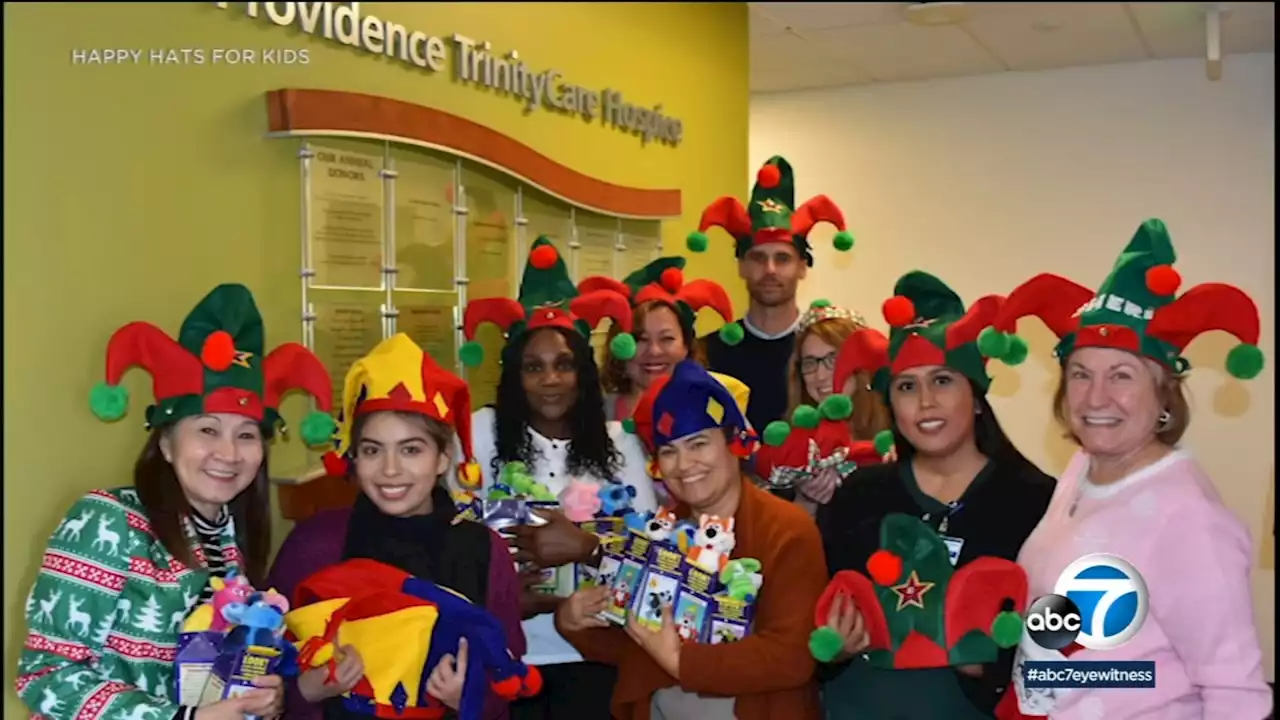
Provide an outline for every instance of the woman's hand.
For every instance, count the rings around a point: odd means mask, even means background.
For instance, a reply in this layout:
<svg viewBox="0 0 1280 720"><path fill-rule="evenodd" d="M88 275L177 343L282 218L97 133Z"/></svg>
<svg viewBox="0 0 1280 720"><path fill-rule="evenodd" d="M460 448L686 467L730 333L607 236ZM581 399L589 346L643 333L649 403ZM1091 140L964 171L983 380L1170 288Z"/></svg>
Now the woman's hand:
<svg viewBox="0 0 1280 720"><path fill-rule="evenodd" d="M869 637L864 628L863 618L852 599L841 593L834 598L828 614L826 625L837 632L842 639L842 649L835 661L846 660L864 651L869 644Z"/></svg>
<svg viewBox="0 0 1280 720"><path fill-rule="evenodd" d="M608 605L610 592L608 587L588 587L576 591L568 598L562 601L556 612L556 622L562 630L572 632L592 628L608 627L609 623L598 616Z"/></svg>
<svg viewBox="0 0 1280 720"><path fill-rule="evenodd" d="M326 683L329 675L329 667L323 666L308 669L299 675L297 683L299 692L308 703L316 703L351 691L364 675L364 669L362 659L354 647L344 646L337 649L337 665L335 669L336 682Z"/></svg>
<svg viewBox="0 0 1280 720"><path fill-rule="evenodd" d="M515 527L509 531L514 535L513 543L517 550L514 556L517 562L531 561L541 568L559 567L566 564L587 561L598 544L597 536L581 529L560 512L540 509L533 512L547 522L541 526L523 525Z"/></svg>
<svg viewBox="0 0 1280 720"><path fill-rule="evenodd" d="M838 473L834 468L825 468L820 471L808 482L798 487L798 492L816 503L825 505L830 501L835 491L842 481Z"/></svg>
<svg viewBox="0 0 1280 720"><path fill-rule="evenodd" d="M456 712L459 708L467 669L468 647L466 638L460 638L456 658L448 653L440 659L428 678L427 689L428 693Z"/></svg>
<svg viewBox="0 0 1280 720"><path fill-rule="evenodd" d="M896 447L892 447L881 458L883 463L888 464L896 462L898 458Z"/></svg>
<svg viewBox="0 0 1280 720"><path fill-rule="evenodd" d="M676 629L670 605L664 605L661 611L661 627L655 631L641 626L633 616L628 619L626 632L639 646L645 650L664 671L678 680L680 676L680 656L683 643Z"/></svg>
<svg viewBox="0 0 1280 720"><path fill-rule="evenodd" d="M522 615L522 619L529 619L543 614L555 612L564 599L554 595L538 591L533 588L542 582L542 572L535 568L528 568L520 571L518 576L521 583L521 594L520 598Z"/></svg>

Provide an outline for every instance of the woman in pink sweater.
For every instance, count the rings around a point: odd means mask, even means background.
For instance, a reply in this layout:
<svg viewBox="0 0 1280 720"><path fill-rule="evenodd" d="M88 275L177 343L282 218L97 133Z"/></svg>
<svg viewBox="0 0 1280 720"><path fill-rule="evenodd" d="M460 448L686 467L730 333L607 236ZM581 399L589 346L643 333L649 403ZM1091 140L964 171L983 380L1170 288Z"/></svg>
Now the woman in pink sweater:
<svg viewBox="0 0 1280 720"><path fill-rule="evenodd" d="M1059 720L1211 719L1262 720L1272 711L1272 694L1263 678L1260 646L1252 611L1249 574L1253 554L1247 529L1223 504L1203 468L1178 443L1191 419L1181 383L1189 366L1181 352L1194 337L1208 330L1226 330L1243 342L1227 356L1227 370L1245 380L1262 371L1258 312L1253 302L1236 287L1204 283L1175 298L1180 279L1171 266L1176 257L1163 222L1152 219L1142 224L1097 293L1056 275L1039 275L1016 289L1003 306L986 344L997 347L1021 316L1036 315L1061 339L1054 354L1062 364L1062 377L1055 397L1054 414L1081 448L1062 475L1048 510L1021 550L1018 560L1028 573L1031 598L1067 592L1058 586L1059 577L1076 558L1102 552L1127 560L1144 579L1149 600L1128 629L1103 632L1087 621L1076 641L1060 651L1042 648L1025 633L1014 669L1015 692L1008 693L997 718L1050 717ZM1156 687L1140 689L1040 689L1024 687L1024 661L1063 661L1068 655L1072 661L1154 661ZM1113 638L1110 649L1097 649L1104 638Z"/></svg>

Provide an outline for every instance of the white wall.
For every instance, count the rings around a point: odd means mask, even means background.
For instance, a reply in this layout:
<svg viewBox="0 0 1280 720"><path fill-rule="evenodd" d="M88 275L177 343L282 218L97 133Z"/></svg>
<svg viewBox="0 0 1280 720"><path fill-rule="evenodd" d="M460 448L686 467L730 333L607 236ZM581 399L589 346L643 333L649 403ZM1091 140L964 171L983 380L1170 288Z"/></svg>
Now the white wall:
<svg viewBox="0 0 1280 720"><path fill-rule="evenodd" d="M1005 293L1037 272L1053 271L1095 288L1142 219L1154 216L1166 221L1177 248L1184 289L1198 282L1221 281L1238 285L1258 302L1263 322L1262 350L1274 362L1274 54L1228 57L1221 82L1206 81L1201 60L1166 61L1032 73L1017 73L917 83L758 95L752 98L750 134L752 169L776 153L787 158L796 170L797 202L825 192L842 208L859 244L848 257L829 250L830 230L816 231L817 261L802 289L802 301L825 297L883 323L879 308L899 274L917 268L937 273L968 300L990 292ZM1258 546L1274 476L1274 364L1248 384L1233 380L1221 368L1234 339L1213 332L1193 342L1187 353L1195 368L1189 383L1195 418L1185 441L1216 480L1225 501L1250 528ZM993 362L993 402L1014 442L1049 473L1060 473L1071 451L1051 421L1049 405L1057 370L1049 355L1054 340L1039 322L1027 319L1019 328L1032 344L1033 357L1015 369ZM1274 662L1274 570L1258 569L1254 578L1255 611L1270 680Z"/></svg>

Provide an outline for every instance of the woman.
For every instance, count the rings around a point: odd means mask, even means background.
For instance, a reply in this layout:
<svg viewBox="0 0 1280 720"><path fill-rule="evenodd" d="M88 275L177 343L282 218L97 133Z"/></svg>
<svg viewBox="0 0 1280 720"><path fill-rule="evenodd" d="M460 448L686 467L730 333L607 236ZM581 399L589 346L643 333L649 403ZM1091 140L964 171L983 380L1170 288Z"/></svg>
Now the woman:
<svg viewBox="0 0 1280 720"><path fill-rule="evenodd" d="M17 692L32 713L54 720L117 717L190 720L240 720L244 716L274 717L284 708L281 677L264 676L244 695L194 707L178 704L173 666L180 625L193 608L213 597L209 579L237 572L261 588L270 544L267 444L279 419L276 408L287 389L306 390L324 410L332 397L329 376L318 359L303 347L289 342L266 356L262 321L249 290L229 283L211 291L184 321L177 342L153 325L141 321L124 326L113 335L107 348L107 382L94 387L90 405L100 420L116 421L125 414L129 396L118 384L127 369L138 364L153 374L156 397L147 414L150 434L135 465L133 487L91 491L74 504L52 536L26 606L27 637L19 664ZM320 412L300 427L309 445L327 441L333 430L332 419Z"/></svg>
<svg viewBox="0 0 1280 720"><path fill-rule="evenodd" d="M558 496L568 488L570 479L605 485L621 484L634 489L632 504L639 511L655 510L653 483L646 472L647 460L637 439L623 431L619 423L606 423L598 370L588 338L589 329L608 316L624 331L610 343L618 356L628 356L635 346L629 333L630 307L621 283L579 291L570 280L564 263L549 240L540 237L533 245L517 299L500 298L472 300L465 311L464 328L470 339L481 322L498 323L509 337L502 351L502 365L495 406L482 408L473 414L474 447L485 492L495 483L506 463L523 462L534 478ZM543 694L512 704L513 718L562 718L607 719L609 694L616 676L612 668L587 661L555 631L552 614L569 591L570 564L589 560L598 548L596 535L581 530L558 512L543 513L544 525L515 527L516 560L523 563L525 633L528 639L527 663L540 666L544 683ZM559 585L553 593L530 590L543 577L542 569L558 568Z"/></svg>
<svg viewBox="0 0 1280 720"><path fill-rule="evenodd" d="M805 405L816 407L837 391L833 383L836 354L844 341L854 332L869 327L858 313L831 305L828 301L819 299L813 302L797 323L795 349L788 366L788 418L799 407ZM890 422L882 397L871 386L871 376L865 371L858 371L838 391L853 399L852 414L849 420L852 439L865 441L874 440L877 434L889 428ZM840 479L833 470L825 470L797 489L795 501L812 515L818 506L829 501Z"/></svg>
<svg viewBox="0 0 1280 720"><path fill-rule="evenodd" d="M677 365L669 379L651 385L643 396L635 419L637 432L654 452L663 479L679 504L674 510L683 517L695 519L705 514L734 519L736 542L731 556L758 558L765 578L750 636L730 644L683 643L677 634L669 606L664 609L661 631L645 630L633 622L625 629L607 626L596 617L608 601L609 588L580 590L558 609L556 624L584 656L619 668L612 704L613 717L623 720L701 718L705 720L807 719L820 717L812 660L806 645L813 624L809 613L827 580L817 528L800 509L767 493L742 477L738 458L755 444L739 405L722 385L695 362L687 360Z"/></svg>
<svg viewBox="0 0 1280 720"><path fill-rule="evenodd" d="M967 311L958 296L937 277L915 270L897 280L894 298L885 303L885 316L892 329L889 340L875 330L858 330L844 342L836 362L834 382L839 387L856 371L872 372L878 389L888 394L897 461L860 469L849 475L817 516L831 573L867 568L869 558L881 545L881 520L891 512L917 516L941 536L957 569L984 555L1013 560L1048 504L1055 482L1017 452L1003 432L985 395L991 381L975 340L1000 305L1000 297L983 297ZM862 613L850 604L836 603L827 623L844 638L844 661L825 668L824 700L828 718L989 719L1011 674L1013 650L1001 652L996 663L912 670L887 670L860 653L868 646Z"/></svg>
<svg viewBox="0 0 1280 720"><path fill-rule="evenodd" d="M734 322L732 304L722 286L710 280L700 279L685 283L682 271L687 261L682 257L657 258L623 279L633 308L632 326L636 343L634 356L624 361L612 352L612 340L624 330L619 326L612 326L609 331L602 382L605 392L606 412L610 420L621 422L631 417L640 396L655 379L667 376L678 362L692 358L705 365L695 333L696 314L704 307L712 308L724 321L722 329L728 336L741 329ZM584 291L599 286L609 287L614 281L608 278L587 278L578 286Z"/></svg>
<svg viewBox="0 0 1280 720"><path fill-rule="evenodd" d="M1264 681L1258 635L1253 619L1249 576L1253 553L1246 528L1222 503L1204 469L1178 444L1191 419L1182 384L1188 367L1182 349L1201 332L1224 329L1244 342L1228 354L1227 368L1234 377L1253 378L1262 369L1258 312L1252 300L1235 287L1215 283L1198 285L1175 299L1180 279L1171 266L1176 256L1163 222L1152 219L1141 226L1097 293L1058 276L1039 275L1014 291L993 325L1010 332L1019 317L1037 314L1060 339L1056 352L1063 370L1054 401L1054 414L1080 448L1061 477L1050 507L1018 557L1028 574L1031 597L1053 593L1061 574L1076 559L1095 552L1122 556L1145 580L1149 605L1144 619L1136 618L1122 635L1133 635L1113 651L1098 648L1104 638L1075 640L1082 648L1070 654L1071 660L1153 660L1158 678L1155 689L1035 690L1022 688L1022 660L1063 660L1063 654L1023 640L1008 717L1018 705L1027 717L1131 719L1264 718L1272 710L1272 693Z"/></svg>
<svg viewBox="0 0 1280 720"><path fill-rule="evenodd" d="M466 459L470 460L470 394L466 382L444 370L405 334L398 334L380 344L350 368L345 382L336 449L324 458L330 475L352 477L360 491L352 508L321 512L298 524L285 541L271 571L271 586L290 597L299 583L320 570L350 558L370 558L454 590L483 605L503 623L512 652L523 656L525 642L520 626L520 586L504 540L480 523L455 523L456 509L443 478L455 474L479 476L474 463L454 467L452 451L455 435ZM337 672L338 682L325 683L328 667L312 668L300 677L287 709L290 718L368 716L346 708L340 695L351 691L363 674L363 661L353 648L346 648ZM458 710L463 680L449 657L431 670L427 690L447 707ZM491 692L486 701L484 718L507 718L507 705ZM465 657L458 657L458 667L465 666Z"/></svg>

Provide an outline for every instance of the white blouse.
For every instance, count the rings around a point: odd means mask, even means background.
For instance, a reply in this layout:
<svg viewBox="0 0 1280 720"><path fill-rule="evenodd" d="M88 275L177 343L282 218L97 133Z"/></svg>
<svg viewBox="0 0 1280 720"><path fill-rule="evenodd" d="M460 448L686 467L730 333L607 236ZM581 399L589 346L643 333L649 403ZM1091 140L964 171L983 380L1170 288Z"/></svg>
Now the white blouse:
<svg viewBox="0 0 1280 720"><path fill-rule="evenodd" d="M625 431L619 422L606 422L609 436L622 457L618 475L613 480L635 488L636 494L632 501L633 508L640 512L656 510L654 482L647 474L648 457L638 437ZM553 614L547 613L522 622L528 646L525 662L536 665L547 665L582 661L582 656L555 631ZM567 469L569 441L549 439L529 428L536 457L529 464L530 474L558 496L568 485L571 477ZM493 407L483 407L472 415L473 453L482 475L482 488L486 491L496 482L492 462L496 454L496 415ZM576 477L578 481L591 480L601 484L610 481L606 478Z"/></svg>

